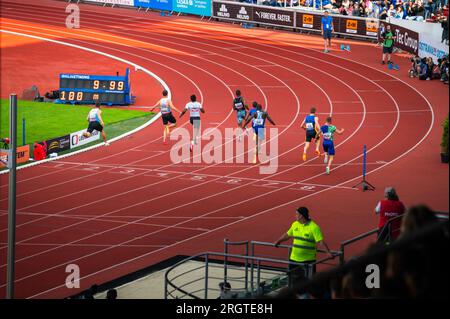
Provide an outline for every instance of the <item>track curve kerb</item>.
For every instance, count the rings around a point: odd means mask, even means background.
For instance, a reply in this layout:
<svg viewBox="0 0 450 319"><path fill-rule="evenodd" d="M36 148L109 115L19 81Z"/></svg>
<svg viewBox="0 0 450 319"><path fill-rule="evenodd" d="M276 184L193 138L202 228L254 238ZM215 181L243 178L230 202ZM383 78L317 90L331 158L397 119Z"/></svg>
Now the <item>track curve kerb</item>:
<svg viewBox="0 0 450 319"><path fill-rule="evenodd" d="M278 132L278 171L270 175L259 175L260 165L187 163L173 164L170 159L170 147L162 143L160 122L142 127L127 138L120 138L108 148L97 148L20 171L18 175L18 208L16 289L19 297L30 298L66 297L77 292L65 288L66 266L76 262L82 271L81 290L93 284L105 282L176 255L189 255L209 250L220 250L224 239L273 241L289 226L295 206L306 205L313 211L313 217L321 226L331 247L336 249L340 241L373 227L377 217L360 213L372 205L379 193L365 194L351 187L361 178L362 144L368 145L368 174L389 184L396 182L390 178L389 168L412 157L430 135L435 124L435 111L428 98L406 81L359 61L362 54L372 54L373 47L365 44L353 51L352 61L339 52L327 56L316 49L321 42L318 38L265 30L244 30L235 26L181 17L162 18L156 15L123 9L118 10L81 5L82 25L78 30L64 29L64 3L46 0L37 5L30 1L2 1L2 34L23 35L37 41L48 41L110 56L159 78L161 85L170 90L175 105L180 109L192 94L197 94L206 109L201 128L234 128L236 120L230 105L235 89L240 88L247 101L260 101L275 121ZM345 134L337 140L336 162L330 175L325 175L322 158L312 157L301 162L304 134L299 125L311 106L318 107L320 121L330 114L336 126L345 128ZM7 199L4 174L0 191L0 257L0 288L5 288ZM179 126L190 127L183 117ZM235 141L224 140L222 147ZM44 15L32 14L31 9Z"/></svg>

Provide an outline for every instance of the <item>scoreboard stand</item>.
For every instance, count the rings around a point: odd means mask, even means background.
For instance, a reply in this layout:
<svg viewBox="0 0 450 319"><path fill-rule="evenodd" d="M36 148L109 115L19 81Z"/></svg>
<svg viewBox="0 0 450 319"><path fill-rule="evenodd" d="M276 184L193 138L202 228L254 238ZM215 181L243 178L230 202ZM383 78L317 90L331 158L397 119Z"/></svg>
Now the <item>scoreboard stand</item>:
<svg viewBox="0 0 450 319"><path fill-rule="evenodd" d="M115 76L76 74L60 74L60 98L55 101L55 103L62 104L70 104L74 105L79 104L94 104L97 102L107 106L119 105L123 106L133 104L136 97L131 95L130 71L127 67L125 76L119 76L118 74Z"/></svg>

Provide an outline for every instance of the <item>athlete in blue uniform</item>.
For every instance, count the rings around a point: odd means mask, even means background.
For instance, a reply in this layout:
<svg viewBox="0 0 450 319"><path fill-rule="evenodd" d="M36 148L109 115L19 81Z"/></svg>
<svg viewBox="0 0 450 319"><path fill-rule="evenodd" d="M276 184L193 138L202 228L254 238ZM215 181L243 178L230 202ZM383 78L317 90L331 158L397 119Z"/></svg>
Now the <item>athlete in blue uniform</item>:
<svg viewBox="0 0 450 319"><path fill-rule="evenodd" d="M163 138L163 143L166 144L166 137L171 134L170 133L170 128L175 127L176 125L176 120L172 113L172 109L181 112L173 105L172 100L168 98L168 92L169 91L165 90L162 93L163 97L149 110L152 111L156 108L159 108L162 116L161 116L163 123L164 127Z"/></svg>
<svg viewBox="0 0 450 319"><path fill-rule="evenodd" d="M330 168L335 154L334 141L334 133L341 135L344 131L344 129L337 129L332 123L332 117L327 117L325 125L321 126L320 132L323 137L323 147L325 154L324 164L328 164L326 167L326 174L330 174Z"/></svg>
<svg viewBox="0 0 450 319"><path fill-rule="evenodd" d="M254 158L253 163L256 163L256 157L258 153L259 155L260 149L260 143L264 140L265 136L265 123L267 119L272 125L276 125L275 124L268 114L268 113L262 110L262 106L256 103L257 106L255 111L251 113L254 115L248 117L244 125L244 129L251 120L252 122L252 127L254 131L256 139L256 150Z"/></svg>
<svg viewBox="0 0 450 319"><path fill-rule="evenodd" d="M320 147L320 127L318 119L316 115L316 108L312 107L309 115L307 115L301 124L301 126L306 132L306 140L304 148L303 156L302 157L305 162L307 158L307 151L313 138L315 142L316 147L315 152L317 156L320 156L319 145Z"/></svg>

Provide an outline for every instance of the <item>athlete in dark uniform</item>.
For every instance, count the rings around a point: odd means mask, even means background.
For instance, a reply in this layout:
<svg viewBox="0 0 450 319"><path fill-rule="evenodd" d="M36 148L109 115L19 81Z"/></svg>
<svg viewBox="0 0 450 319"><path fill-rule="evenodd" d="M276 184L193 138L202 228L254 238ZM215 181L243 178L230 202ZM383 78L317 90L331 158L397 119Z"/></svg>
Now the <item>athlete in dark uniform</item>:
<svg viewBox="0 0 450 319"><path fill-rule="evenodd" d="M237 112L237 116L238 130L242 129L242 124L246 117L248 107L245 103L240 90L236 90L236 98L234 98L233 103L233 109ZM241 141L242 135L245 131L241 132L238 133L238 140Z"/></svg>
<svg viewBox="0 0 450 319"><path fill-rule="evenodd" d="M320 156L319 145L320 147L320 127L319 123L318 118L315 113L316 113L316 108L312 107L309 115L307 115L301 124L301 126L306 132L306 138L303 155L303 161L306 161L307 157L307 151L309 147L312 140L315 139L316 148L315 149L316 156Z"/></svg>

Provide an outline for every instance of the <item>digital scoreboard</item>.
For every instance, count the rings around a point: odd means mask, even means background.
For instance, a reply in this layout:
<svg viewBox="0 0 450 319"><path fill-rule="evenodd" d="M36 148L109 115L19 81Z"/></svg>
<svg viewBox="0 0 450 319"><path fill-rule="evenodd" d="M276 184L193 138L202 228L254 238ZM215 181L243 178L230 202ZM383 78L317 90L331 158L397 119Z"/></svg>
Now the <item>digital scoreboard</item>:
<svg viewBox="0 0 450 319"><path fill-rule="evenodd" d="M103 104L112 105L128 105L134 102L131 95L129 69L127 68L125 76L105 76L97 75L75 74L60 74L60 80L59 91L60 95L56 102L62 104L66 103L75 104L93 104L98 101Z"/></svg>

